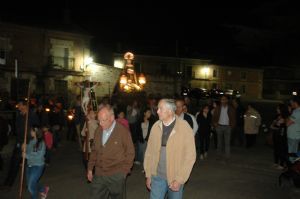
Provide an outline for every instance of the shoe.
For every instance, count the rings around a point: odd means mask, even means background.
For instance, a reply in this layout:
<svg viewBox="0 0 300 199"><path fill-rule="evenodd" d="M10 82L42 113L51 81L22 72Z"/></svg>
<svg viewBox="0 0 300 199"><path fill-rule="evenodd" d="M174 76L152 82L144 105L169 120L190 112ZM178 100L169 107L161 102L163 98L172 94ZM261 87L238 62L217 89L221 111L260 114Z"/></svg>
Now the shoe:
<svg viewBox="0 0 300 199"><path fill-rule="evenodd" d="M134 161L134 164L138 165L142 164L138 161Z"/></svg>
<svg viewBox="0 0 300 199"><path fill-rule="evenodd" d="M41 199L46 199L49 191L50 190L49 186L46 186L45 189L45 191L41 193Z"/></svg>
<svg viewBox="0 0 300 199"><path fill-rule="evenodd" d="M204 158L204 157L201 153L200 158L202 161Z"/></svg>
<svg viewBox="0 0 300 199"><path fill-rule="evenodd" d="M284 168L283 166L279 165L276 167L276 169L281 170L285 169Z"/></svg>
<svg viewBox="0 0 300 199"><path fill-rule="evenodd" d="M206 151L204 154L204 158L207 158L207 154L208 155Z"/></svg>

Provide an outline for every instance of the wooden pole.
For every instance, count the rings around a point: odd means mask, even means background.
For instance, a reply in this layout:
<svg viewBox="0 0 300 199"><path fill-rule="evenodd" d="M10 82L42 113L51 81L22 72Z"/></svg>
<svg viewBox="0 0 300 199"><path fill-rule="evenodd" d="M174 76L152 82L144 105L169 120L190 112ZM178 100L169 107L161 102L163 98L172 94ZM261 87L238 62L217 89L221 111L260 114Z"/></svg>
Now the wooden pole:
<svg viewBox="0 0 300 199"><path fill-rule="evenodd" d="M86 116L85 114L86 124L86 129L87 129L86 133L85 148L85 153L86 159L88 162L89 158L89 143L90 145L89 140L89 133L88 116L89 110L86 110L87 112ZM91 91L89 91L89 100L88 105L91 101ZM89 82L89 89L91 88L90 81Z"/></svg>
<svg viewBox="0 0 300 199"><path fill-rule="evenodd" d="M24 174L25 160L25 156L23 156L23 149L26 154L27 138L28 123L29 111L30 94L30 81L29 81L27 97L27 105L26 118L25 123L24 140L22 147L21 145L22 153L22 161L21 170L20 183L19 198L22 199L23 189ZM24 149L23 147L24 145Z"/></svg>

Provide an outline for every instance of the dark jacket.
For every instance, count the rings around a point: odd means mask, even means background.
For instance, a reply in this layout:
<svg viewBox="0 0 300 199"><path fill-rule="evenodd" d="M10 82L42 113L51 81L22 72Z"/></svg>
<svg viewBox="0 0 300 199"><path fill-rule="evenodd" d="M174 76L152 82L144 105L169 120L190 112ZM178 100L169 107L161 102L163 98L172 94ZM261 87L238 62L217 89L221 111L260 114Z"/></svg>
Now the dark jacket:
<svg viewBox="0 0 300 199"><path fill-rule="evenodd" d="M8 144L8 132L9 128L8 127L8 123L6 119L4 119L1 115L0 117L0 151L4 145Z"/></svg>
<svg viewBox="0 0 300 199"><path fill-rule="evenodd" d="M146 138L144 140L143 135L143 134L142 130L141 125L144 121L143 120L139 120L137 128L137 132L138 140L139 142L144 143L146 140L147 142L150 134L151 129L153 125L157 120L155 120L155 118L151 116L149 119L149 124Z"/></svg>
<svg viewBox="0 0 300 199"><path fill-rule="evenodd" d="M235 110L232 106L228 105L228 112L227 112L229 119L229 124L231 128L234 128L236 125L236 115ZM221 112L221 106L219 106L215 109L212 120L214 126L216 127L220 124L218 124Z"/></svg>
<svg viewBox="0 0 300 199"><path fill-rule="evenodd" d="M191 116L185 113L184 114L184 118L183 119L187 121L191 128L193 129L193 121Z"/></svg>
<svg viewBox="0 0 300 199"><path fill-rule="evenodd" d="M16 135L17 143L21 144L22 143L24 142L24 137L26 121L26 114L21 114L21 112L18 112L16 118ZM39 119L37 115L34 111L30 110L29 113L28 118L27 135L27 141L29 140L28 138L30 138L30 131L31 127L35 126L39 126L40 124Z"/></svg>
<svg viewBox="0 0 300 199"><path fill-rule="evenodd" d="M212 117L210 113L208 113L206 119L204 116L202 112L197 115L197 120L196 118L198 125L198 133L203 134L209 134L211 130L211 121Z"/></svg>
<svg viewBox="0 0 300 199"><path fill-rule="evenodd" d="M241 127L243 127L244 123L244 119L245 109L244 110L243 106L239 105L238 106L236 109L236 126Z"/></svg>

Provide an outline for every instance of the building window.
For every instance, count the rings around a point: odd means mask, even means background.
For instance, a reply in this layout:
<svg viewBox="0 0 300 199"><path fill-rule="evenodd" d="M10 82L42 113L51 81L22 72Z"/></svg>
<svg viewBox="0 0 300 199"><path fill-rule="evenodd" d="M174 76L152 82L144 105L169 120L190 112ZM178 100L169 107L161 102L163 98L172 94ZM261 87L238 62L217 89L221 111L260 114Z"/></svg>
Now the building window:
<svg viewBox="0 0 300 199"><path fill-rule="evenodd" d="M1 37L0 38L0 65L6 65L7 59L7 54L11 48L10 43L10 42L9 38Z"/></svg>
<svg viewBox="0 0 300 199"><path fill-rule="evenodd" d="M141 73L142 72L141 69L141 64L137 62L134 63L134 68L136 72L137 73Z"/></svg>
<svg viewBox="0 0 300 199"><path fill-rule="evenodd" d="M64 100L66 100L67 102L68 96L68 82L64 80L55 80L54 84L55 88L55 92L60 96L64 98Z"/></svg>
<svg viewBox="0 0 300 199"><path fill-rule="evenodd" d="M218 76L217 71L216 69L213 69L213 78L216 78Z"/></svg>
<svg viewBox="0 0 300 199"><path fill-rule="evenodd" d="M247 78L247 73L245 72L241 72L241 79L244 80Z"/></svg>
<svg viewBox="0 0 300 199"><path fill-rule="evenodd" d="M50 63L53 68L62 69L73 70L75 61L73 53L74 42L72 41L55 39L51 39L50 41L52 48L50 49L51 59L51 63Z"/></svg>
<svg viewBox="0 0 300 199"><path fill-rule="evenodd" d="M241 87L241 91L244 95L246 92L246 87L247 86L243 85Z"/></svg>
<svg viewBox="0 0 300 199"><path fill-rule="evenodd" d="M189 78L193 77L194 75L192 71L192 66L187 66L186 69L186 77Z"/></svg>
<svg viewBox="0 0 300 199"><path fill-rule="evenodd" d="M195 71L192 71L192 77L194 80L195 76Z"/></svg>
<svg viewBox="0 0 300 199"><path fill-rule="evenodd" d="M13 78L12 80L11 78L11 98L14 99L22 99L26 98L28 90L29 83L29 79L17 79Z"/></svg>
<svg viewBox="0 0 300 199"><path fill-rule="evenodd" d="M160 66L160 74L164 76L168 75L167 64L165 63L161 63Z"/></svg>
<svg viewBox="0 0 300 199"><path fill-rule="evenodd" d="M6 63L6 51L4 49L0 49L0 65L5 65Z"/></svg>

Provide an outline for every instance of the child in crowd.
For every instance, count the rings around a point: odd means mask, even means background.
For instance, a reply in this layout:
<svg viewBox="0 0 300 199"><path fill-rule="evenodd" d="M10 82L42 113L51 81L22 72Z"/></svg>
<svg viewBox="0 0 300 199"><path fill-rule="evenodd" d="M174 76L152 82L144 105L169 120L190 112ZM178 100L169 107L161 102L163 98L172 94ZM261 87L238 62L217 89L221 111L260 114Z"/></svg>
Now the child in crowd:
<svg viewBox="0 0 300 199"><path fill-rule="evenodd" d="M44 141L46 146L46 150L45 159L46 166L49 166L51 157L51 152L53 145L53 136L51 132L49 130L49 126L47 125L42 128Z"/></svg>
<svg viewBox="0 0 300 199"><path fill-rule="evenodd" d="M118 114L118 118L116 119L117 121L118 122L124 126L128 129L129 129L129 125L128 121L125 117L125 115L124 111L119 111Z"/></svg>
<svg viewBox="0 0 300 199"><path fill-rule="evenodd" d="M22 146L22 156L26 158L27 160L26 172L26 176L28 191L30 192L31 196L32 199L36 199L40 197L38 197L38 193L40 193L42 199L46 198L49 190L49 186L43 186L38 183L39 180L44 170L45 159L44 156L46 151L46 147L44 142L43 135L42 131L36 127L33 127L30 132L31 136L31 138L27 146L25 152L25 145Z"/></svg>

